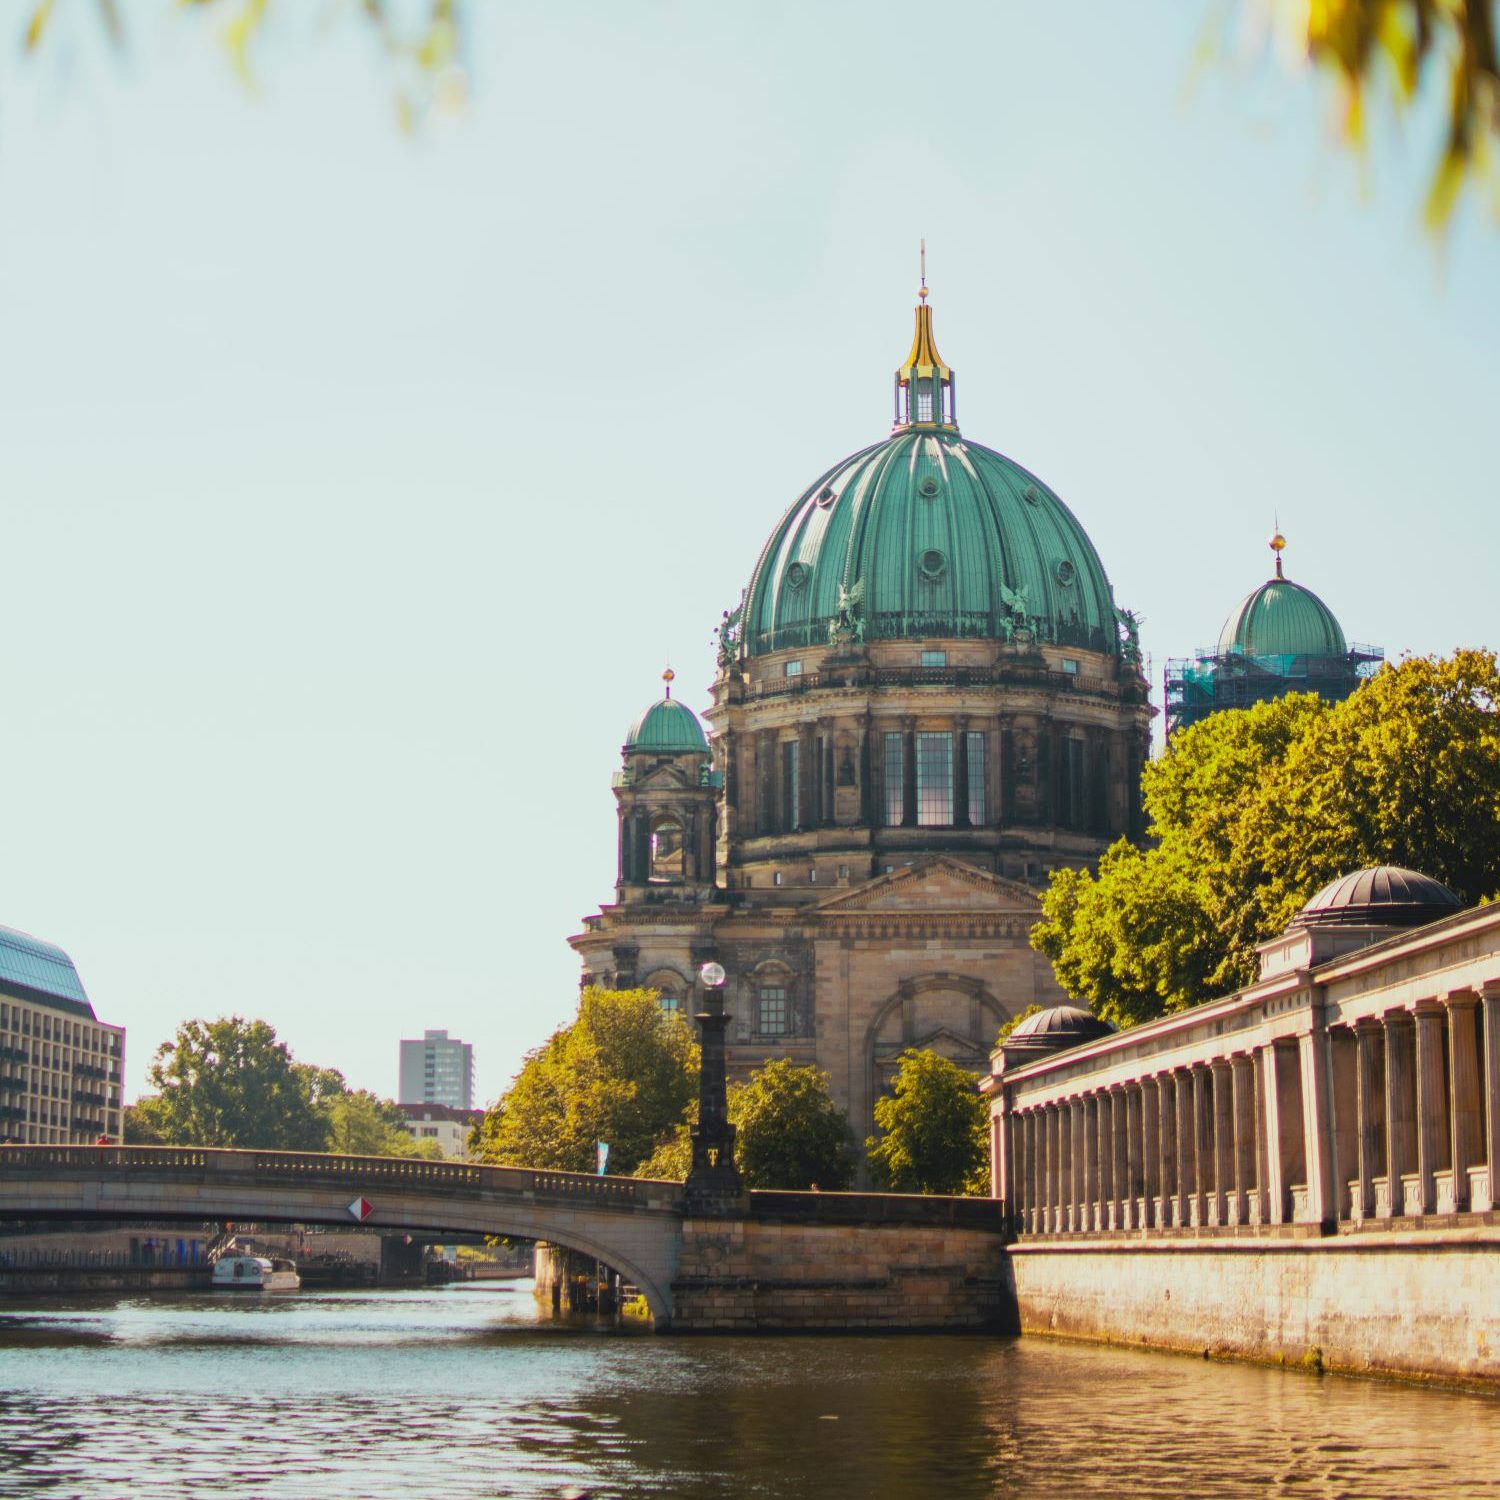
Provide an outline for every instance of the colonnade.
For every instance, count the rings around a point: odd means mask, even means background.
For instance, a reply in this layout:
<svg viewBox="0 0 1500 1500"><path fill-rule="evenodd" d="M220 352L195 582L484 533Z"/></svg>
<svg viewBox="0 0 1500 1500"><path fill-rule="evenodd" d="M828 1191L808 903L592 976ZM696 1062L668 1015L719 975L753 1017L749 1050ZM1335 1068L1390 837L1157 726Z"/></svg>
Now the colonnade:
<svg viewBox="0 0 1500 1500"><path fill-rule="evenodd" d="M1095 1086L1085 1077L1017 1079L1013 1095L996 1115L996 1192L1009 1201L1022 1233L1059 1234L1374 1220L1491 1210L1495 1203L1491 1168L1500 1152L1500 980L1348 1022L1322 1025L1234 1049L1235 1035L1203 1037L1203 1056L1123 1079L1115 1048L1098 1052Z"/></svg>

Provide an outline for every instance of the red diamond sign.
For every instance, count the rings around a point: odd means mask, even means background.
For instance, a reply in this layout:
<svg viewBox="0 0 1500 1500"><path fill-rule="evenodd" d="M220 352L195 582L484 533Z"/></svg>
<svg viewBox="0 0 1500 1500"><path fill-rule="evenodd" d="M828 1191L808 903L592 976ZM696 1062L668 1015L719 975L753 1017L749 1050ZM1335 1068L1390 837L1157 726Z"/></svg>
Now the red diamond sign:
<svg viewBox="0 0 1500 1500"><path fill-rule="evenodd" d="M374 1205L367 1199L362 1196L357 1198L347 1205L348 1212L359 1222L363 1223L374 1212Z"/></svg>

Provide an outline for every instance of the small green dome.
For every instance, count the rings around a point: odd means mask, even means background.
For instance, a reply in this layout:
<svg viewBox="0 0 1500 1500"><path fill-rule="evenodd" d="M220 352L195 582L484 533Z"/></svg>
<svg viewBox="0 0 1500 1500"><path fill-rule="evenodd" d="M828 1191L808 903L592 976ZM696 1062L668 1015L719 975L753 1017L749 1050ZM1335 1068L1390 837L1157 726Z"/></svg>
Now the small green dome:
<svg viewBox="0 0 1500 1500"><path fill-rule="evenodd" d="M1020 628L1038 640L1116 654L1120 647L1111 585L1091 541L1073 514L1045 484L1003 454L963 438L953 428L908 425L886 440L854 454L816 480L787 511L761 552L746 595L743 641L750 656L830 642L842 627L863 639L1010 638Z"/></svg>
<svg viewBox="0 0 1500 1500"><path fill-rule="evenodd" d="M639 716L628 731L624 746L626 753L644 751L668 753L694 752L707 753L707 741L698 719L690 709L668 696L649 707Z"/></svg>
<svg viewBox="0 0 1500 1500"><path fill-rule="evenodd" d="M1332 612L1311 590L1280 576L1268 580L1240 602L1225 622L1218 643L1219 653L1258 657L1281 656L1345 656L1348 650L1344 633Z"/></svg>

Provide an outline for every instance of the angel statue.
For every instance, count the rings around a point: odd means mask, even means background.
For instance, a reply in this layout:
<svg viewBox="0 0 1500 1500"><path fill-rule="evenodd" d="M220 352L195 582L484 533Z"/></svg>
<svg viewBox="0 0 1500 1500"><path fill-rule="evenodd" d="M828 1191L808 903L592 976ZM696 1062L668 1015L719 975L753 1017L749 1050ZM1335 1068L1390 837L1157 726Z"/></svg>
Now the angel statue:
<svg viewBox="0 0 1500 1500"><path fill-rule="evenodd" d="M734 609L725 611L721 622L715 632L718 638L717 655L717 664L722 669L731 667L738 656L741 634L741 623L744 605L743 595L740 604Z"/></svg>
<svg viewBox="0 0 1500 1500"><path fill-rule="evenodd" d="M864 622L860 611L865 592L864 580L860 579L847 589L842 583L838 586L838 599L836 613L829 623L829 642L834 645L864 642Z"/></svg>
<svg viewBox="0 0 1500 1500"><path fill-rule="evenodd" d="M1139 630L1144 618L1140 613L1124 609L1116 608L1114 612L1117 625L1121 638L1122 654L1126 662L1132 665L1140 665L1142 659L1140 647Z"/></svg>
<svg viewBox="0 0 1500 1500"><path fill-rule="evenodd" d="M1017 589L1011 589L1002 581L999 586L999 592L1003 603L1010 609L1014 626L1017 630L1026 628L1029 617L1029 584L1023 584Z"/></svg>

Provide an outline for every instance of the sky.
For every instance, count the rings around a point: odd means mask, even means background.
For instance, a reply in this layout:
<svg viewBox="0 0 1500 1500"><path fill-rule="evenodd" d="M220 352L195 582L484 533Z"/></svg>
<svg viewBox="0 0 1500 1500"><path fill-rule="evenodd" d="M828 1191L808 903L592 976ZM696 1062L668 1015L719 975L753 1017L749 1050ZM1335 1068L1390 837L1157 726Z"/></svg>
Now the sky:
<svg viewBox="0 0 1500 1500"><path fill-rule="evenodd" d="M62 5L42 49L23 58L18 9L0 15L0 922L63 945L103 1019L128 1027L128 1094L141 1090L152 1052L188 1016L259 1015L303 1058L394 1094L399 1039L438 1026L473 1043L482 1103L576 1004L578 965L565 940L613 892L615 822L609 785L626 729L674 666L677 695L701 710L713 672L713 632L783 510L824 468L888 430L891 374L907 351L922 236L940 349L957 372L962 429L1044 477L1091 533L1122 605L1141 612L1157 703L1164 661L1212 643L1232 605L1270 573L1266 539L1279 518L1288 574L1322 595L1352 638L1398 655L1500 645L1495 606L1500 226L1467 200L1441 243L1420 225L1441 98L1376 134L1363 160L1336 144L1324 86L1276 60L1219 0L1086 9L961 0L925 12L879 0L648 0L470 5L464 108L398 128L395 75L352 7L273 6L247 86L229 65L221 14L140 0L124 6L126 47L111 51L91 4Z"/></svg>

